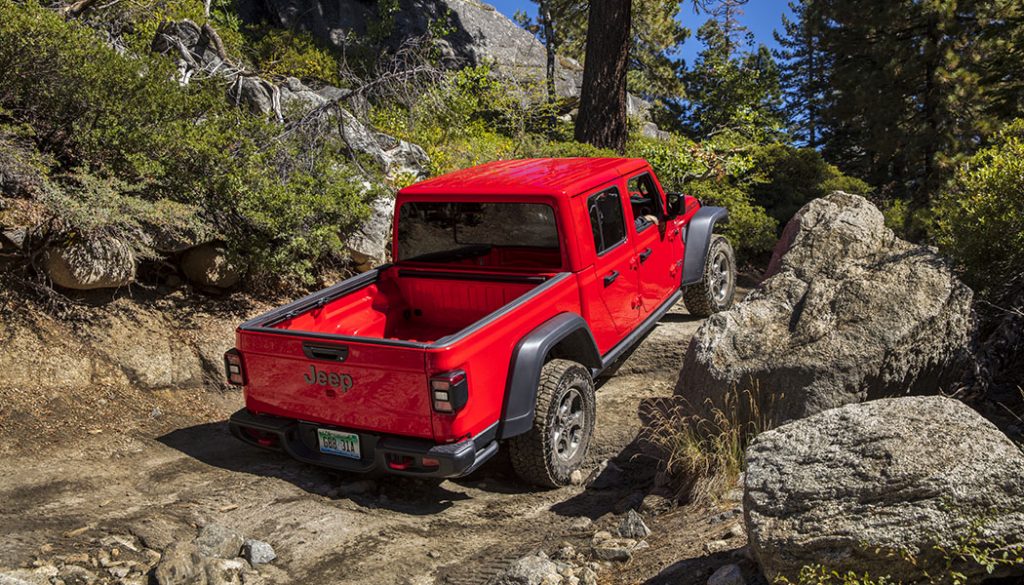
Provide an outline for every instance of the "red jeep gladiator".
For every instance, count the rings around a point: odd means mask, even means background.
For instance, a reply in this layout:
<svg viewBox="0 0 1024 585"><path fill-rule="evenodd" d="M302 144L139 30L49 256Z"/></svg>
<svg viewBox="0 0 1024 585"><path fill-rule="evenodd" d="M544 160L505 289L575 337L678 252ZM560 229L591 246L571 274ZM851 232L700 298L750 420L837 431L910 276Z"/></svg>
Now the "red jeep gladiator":
<svg viewBox="0 0 1024 585"><path fill-rule="evenodd" d="M701 206L693 197L665 193L646 160L618 158L502 160L410 185L398 193L393 228L393 263L362 274L246 322L237 329L237 346L224 356L230 383L244 386L246 407L230 417L230 428L237 438L256 446L280 450L301 461L347 471L378 471L425 477L457 477L471 473L505 445L518 475L541 486L563 486L585 460L595 424L595 378L643 338L681 297L692 315L706 316L732 305L736 262L728 241L712 232L716 222L727 217L725 208Z"/></svg>

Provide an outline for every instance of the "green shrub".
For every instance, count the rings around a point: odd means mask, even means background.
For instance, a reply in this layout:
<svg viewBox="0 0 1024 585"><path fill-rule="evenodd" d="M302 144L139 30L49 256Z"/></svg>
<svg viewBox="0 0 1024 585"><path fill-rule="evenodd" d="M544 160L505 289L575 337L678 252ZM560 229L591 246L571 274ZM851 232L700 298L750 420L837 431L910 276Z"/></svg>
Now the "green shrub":
<svg viewBox="0 0 1024 585"><path fill-rule="evenodd" d="M666 190L687 193L696 197L706 204L723 206L729 210L729 221L721 227L721 231L730 241L741 260L749 260L770 250L774 244L777 224L760 205L755 204L746 190L742 179L753 167L748 146L739 137L723 135L720 139L701 144L680 136L667 141L642 138L633 138L627 148L628 156L648 159Z"/></svg>
<svg viewBox="0 0 1024 585"><path fill-rule="evenodd" d="M195 219L209 234L224 238L236 253L249 259L253 278L265 282L313 283L318 267L341 255L343 235L368 212L365 202L375 194L366 191L337 140L324 139L324 123L283 133L279 126L227 103L220 80L195 78L187 87L179 87L171 60L147 53L122 55L106 43L102 34L76 21L67 21L36 3L0 0L0 106L14 122L32 127L34 147L58 163L52 174L62 186L60 197L45 199L54 217L77 209L68 229L101 229L104 221L114 231L132 231L132 222L145 223L151 211L175 204L194 211Z"/></svg>
<svg viewBox="0 0 1024 585"><path fill-rule="evenodd" d="M1016 120L997 135L989 146L968 159L959 167L952 181L935 206L935 230L938 242L943 251L959 263L969 284L982 293L993 291L1024 267L1024 120Z"/></svg>
<svg viewBox="0 0 1024 585"><path fill-rule="evenodd" d="M808 201L824 196L833 191L839 190L862 195L869 195L871 188L861 180L844 175L834 166L826 162L818 151L807 148L797 148L779 143L773 143L754 149L753 173L746 179L752 199L782 226Z"/></svg>
<svg viewBox="0 0 1024 585"><path fill-rule="evenodd" d="M339 75L339 64L329 51L319 46L312 36L305 32L288 29L279 29L263 26L247 31L250 39L245 48L245 53L260 73L266 76L294 77L305 80L311 79L338 86L343 84Z"/></svg>

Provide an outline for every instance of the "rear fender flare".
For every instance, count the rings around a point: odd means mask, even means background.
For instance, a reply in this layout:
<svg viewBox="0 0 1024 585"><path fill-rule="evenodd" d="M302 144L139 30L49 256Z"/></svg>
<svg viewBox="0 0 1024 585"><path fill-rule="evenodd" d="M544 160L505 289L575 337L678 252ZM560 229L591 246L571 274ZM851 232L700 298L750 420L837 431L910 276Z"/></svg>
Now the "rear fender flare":
<svg viewBox="0 0 1024 585"><path fill-rule="evenodd" d="M685 286L695 284L701 281L703 277L705 263L713 235L715 224L719 221L728 219L728 211L722 207L709 207L700 208L690 220L685 229L684 242L685 242L684 261L681 286Z"/></svg>
<svg viewBox="0 0 1024 585"><path fill-rule="evenodd" d="M580 315L573 313L561 313L542 324L523 337L515 346L510 365L505 401L498 436L503 439L529 432L533 425L536 397L542 369L552 351L558 348L558 356L577 361L596 373L601 367L601 358L592 334L585 320Z"/></svg>

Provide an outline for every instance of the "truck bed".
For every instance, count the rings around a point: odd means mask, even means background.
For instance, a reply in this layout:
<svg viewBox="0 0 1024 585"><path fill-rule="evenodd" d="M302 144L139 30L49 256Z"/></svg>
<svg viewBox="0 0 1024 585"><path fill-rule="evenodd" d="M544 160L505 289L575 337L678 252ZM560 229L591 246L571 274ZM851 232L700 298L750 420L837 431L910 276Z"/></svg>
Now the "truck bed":
<svg viewBox="0 0 1024 585"><path fill-rule="evenodd" d="M268 323L268 327L296 332L424 343L431 343L456 334L535 288L547 279L542 276L534 275L457 272L390 267L381 272L375 282L351 292L292 314L279 321Z"/></svg>

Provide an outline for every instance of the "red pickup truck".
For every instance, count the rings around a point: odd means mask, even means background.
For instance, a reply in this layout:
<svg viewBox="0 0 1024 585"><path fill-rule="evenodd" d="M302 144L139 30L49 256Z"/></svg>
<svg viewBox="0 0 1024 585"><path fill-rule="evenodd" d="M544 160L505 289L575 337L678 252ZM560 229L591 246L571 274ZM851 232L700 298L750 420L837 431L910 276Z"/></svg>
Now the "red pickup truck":
<svg viewBox="0 0 1024 585"><path fill-rule="evenodd" d="M727 217L724 208L702 206L693 197L665 193L646 160L619 158L501 160L410 185L398 193L393 230L393 264L384 265L248 321L238 328L236 346L224 356L230 383L244 386L246 407L230 417L232 433L249 444L283 451L303 462L354 472L382 471L416 476L455 477L469 474L505 446L520 477L543 487L564 485L585 460L595 423L595 378L635 345L681 297L692 314L704 316L731 306L735 284L735 259L727 240L712 233L716 222Z"/></svg>

